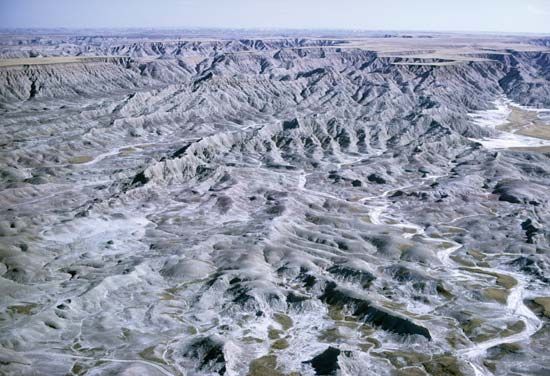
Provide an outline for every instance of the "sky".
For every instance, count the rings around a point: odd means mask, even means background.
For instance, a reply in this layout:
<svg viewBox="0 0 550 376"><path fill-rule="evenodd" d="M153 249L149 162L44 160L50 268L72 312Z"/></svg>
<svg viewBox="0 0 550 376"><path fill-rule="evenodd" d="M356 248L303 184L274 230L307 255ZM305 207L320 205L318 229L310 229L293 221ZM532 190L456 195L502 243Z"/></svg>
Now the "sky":
<svg viewBox="0 0 550 376"><path fill-rule="evenodd" d="M441 31L524 32L539 33L550 33L550 0L331 0L0 0L0 28L34 27L39 28L65 27L70 28L230 28L294 29L341 29L374 30Z"/></svg>

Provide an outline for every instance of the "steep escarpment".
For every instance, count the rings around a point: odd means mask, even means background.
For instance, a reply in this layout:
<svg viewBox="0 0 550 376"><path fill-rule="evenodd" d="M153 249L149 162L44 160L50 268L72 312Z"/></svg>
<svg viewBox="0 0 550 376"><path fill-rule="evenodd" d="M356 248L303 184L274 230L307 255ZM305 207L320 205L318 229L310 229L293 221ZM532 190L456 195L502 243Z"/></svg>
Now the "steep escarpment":
<svg viewBox="0 0 550 376"><path fill-rule="evenodd" d="M99 59L105 61L86 61L82 63L76 63L29 66L17 66L1 68L0 77L0 92L3 108L7 103L40 97L44 99L64 97L85 96L93 95L98 96L104 91L127 91L137 88L136 77L135 73L127 69L128 59Z"/></svg>
<svg viewBox="0 0 550 376"><path fill-rule="evenodd" d="M509 56L503 55L501 59L504 65L506 74L500 81L501 86L508 97L523 105L546 108L550 107L550 103L548 99L550 72L550 55L546 53L538 53L533 53L513 54Z"/></svg>
<svg viewBox="0 0 550 376"><path fill-rule="evenodd" d="M527 150L486 149L479 140L500 136L499 130L474 122L471 113L491 110L495 100L504 97L529 106L546 107L548 54L516 51L501 54L478 54L476 59L449 64L415 57L388 57L364 48L344 48L344 41L311 39L134 42L116 38L74 36L72 45L31 42L3 50L26 55L29 48L106 55L124 55L128 57L66 64L23 65L0 68L2 148L0 152L0 283L5 293L0 316L5 328L0 336L0 368L5 374L66 373L227 374L331 374L356 375L367 369L374 374L507 374L519 367L542 373L548 361L542 345L547 338L545 318L527 305L544 298L550 236L548 232L550 161L544 147Z"/></svg>
<svg viewBox="0 0 550 376"><path fill-rule="evenodd" d="M54 39L47 37L21 41L15 45L4 44L0 50L0 56L8 58L18 58L43 56L79 56L83 55L92 56L128 56L136 58L149 56L164 57L172 57L188 55L216 55L220 53L234 53L275 50L285 48L307 48L345 45L348 41L335 39L312 39L304 38L282 39L240 39L218 40L212 38L192 40L172 40L164 38L157 40L146 38L131 38L127 39L117 38L110 38L105 36L89 37L68 36Z"/></svg>

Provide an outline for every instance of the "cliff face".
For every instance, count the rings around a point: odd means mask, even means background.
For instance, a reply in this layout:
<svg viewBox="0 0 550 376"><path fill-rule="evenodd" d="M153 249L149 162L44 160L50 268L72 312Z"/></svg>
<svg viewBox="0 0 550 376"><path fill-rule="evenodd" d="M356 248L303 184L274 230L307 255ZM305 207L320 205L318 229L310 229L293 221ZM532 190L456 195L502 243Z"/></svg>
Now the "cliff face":
<svg viewBox="0 0 550 376"><path fill-rule="evenodd" d="M0 129L2 133L0 211L0 284L5 292L1 317L6 329L0 335L1 369L8 374L65 374L75 367L92 373L207 374L243 375L269 367L274 374L339 372L346 375L373 374L508 374L522 368L534 374L549 367L544 345L549 340L537 307L547 285L550 162L545 148L488 150L475 140L502 136L496 129L473 122L472 113L490 115L495 101L504 98L525 106L522 112L550 106L550 63L547 52L482 53L469 61L391 57L326 39L128 42L78 37L56 47L57 52L102 56L75 62L0 67ZM51 55L52 45L3 48L3 56Z"/></svg>

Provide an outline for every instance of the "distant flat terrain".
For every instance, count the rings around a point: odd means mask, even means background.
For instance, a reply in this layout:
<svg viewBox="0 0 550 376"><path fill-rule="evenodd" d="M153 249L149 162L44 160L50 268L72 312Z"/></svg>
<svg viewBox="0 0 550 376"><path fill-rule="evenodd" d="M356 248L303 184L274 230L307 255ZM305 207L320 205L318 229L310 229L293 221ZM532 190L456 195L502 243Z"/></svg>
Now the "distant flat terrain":
<svg viewBox="0 0 550 376"><path fill-rule="evenodd" d="M543 121L539 116L539 112L535 111L531 111L517 107L511 107L511 112L507 122L499 127L502 130L528 136L550 140L550 120ZM550 109L546 112L550 115Z"/></svg>
<svg viewBox="0 0 550 376"><path fill-rule="evenodd" d="M79 63L83 63L103 61L107 61L112 58L115 58L112 56L99 56L95 57L85 56L53 56L51 57L40 57L18 58L0 58L0 67L8 67L28 65L43 65L60 64Z"/></svg>

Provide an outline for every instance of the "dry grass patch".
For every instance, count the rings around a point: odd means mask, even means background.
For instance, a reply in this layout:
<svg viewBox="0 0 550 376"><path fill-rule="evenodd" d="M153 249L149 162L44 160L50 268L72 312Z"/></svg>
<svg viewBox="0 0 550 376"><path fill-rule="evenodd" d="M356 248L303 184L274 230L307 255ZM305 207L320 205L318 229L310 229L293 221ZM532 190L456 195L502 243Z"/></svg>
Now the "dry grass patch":
<svg viewBox="0 0 550 376"><path fill-rule="evenodd" d="M0 67L14 67L18 66L41 65L64 64L77 63L105 62L112 58L117 58L114 56L89 56L85 57L81 56L56 56L54 57L44 57L26 58L22 58L0 59Z"/></svg>
<svg viewBox="0 0 550 376"><path fill-rule="evenodd" d="M87 156L78 156L76 157L71 158L67 161L71 164L82 164L90 162L93 160L93 157Z"/></svg>
<svg viewBox="0 0 550 376"><path fill-rule="evenodd" d="M275 313L274 316L274 320L282 326L283 330L285 330L285 331L289 329L293 326L293 322L291 318L288 316L284 314L280 313Z"/></svg>
<svg viewBox="0 0 550 376"><path fill-rule="evenodd" d="M10 306L6 309L10 312L14 314L27 315L32 315L37 307L38 307L38 304L34 303L28 303L30 304L18 305L14 305Z"/></svg>
<svg viewBox="0 0 550 376"><path fill-rule="evenodd" d="M511 289L517 285L517 280L510 276L493 272L491 272L475 268L464 267L460 269L462 270L473 273L488 275L496 278L496 283L500 286L507 289Z"/></svg>
<svg viewBox="0 0 550 376"><path fill-rule="evenodd" d="M513 106L511 108L511 112L508 118L508 122L499 127L499 129L509 132L514 132L521 135L543 139L550 140L550 125L545 123L538 117L538 113L535 111L531 111Z"/></svg>
<svg viewBox="0 0 550 376"><path fill-rule="evenodd" d="M509 294L509 291L505 289L497 288L487 288L483 290L483 296L488 299L491 300L496 301L501 304L506 305Z"/></svg>
<svg viewBox="0 0 550 376"><path fill-rule="evenodd" d="M538 297L533 300L537 305L538 305L542 307L544 312L543 312L545 317L550 318L550 297Z"/></svg>
<svg viewBox="0 0 550 376"><path fill-rule="evenodd" d="M273 355L267 355L260 358L255 359L250 363L248 376L283 376L285 375L276 369L277 365L277 357Z"/></svg>

